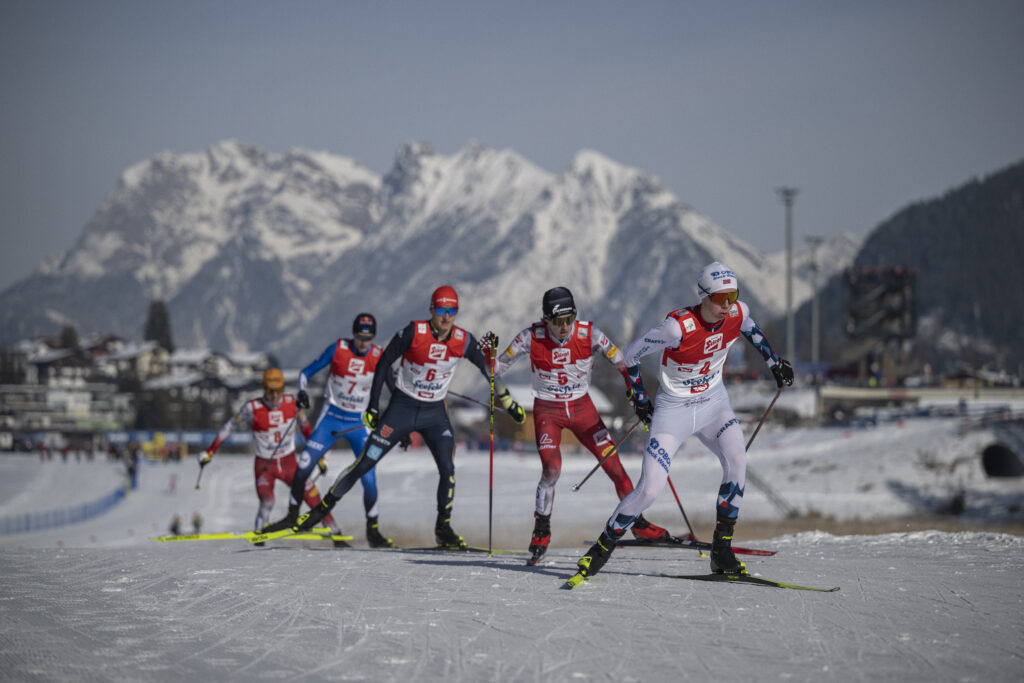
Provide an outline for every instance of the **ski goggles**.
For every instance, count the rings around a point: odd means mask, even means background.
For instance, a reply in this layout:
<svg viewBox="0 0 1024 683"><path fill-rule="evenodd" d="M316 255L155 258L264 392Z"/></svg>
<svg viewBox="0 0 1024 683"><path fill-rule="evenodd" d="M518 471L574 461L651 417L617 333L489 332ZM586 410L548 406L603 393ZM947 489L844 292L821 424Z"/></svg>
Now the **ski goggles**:
<svg viewBox="0 0 1024 683"><path fill-rule="evenodd" d="M738 291L731 292L719 292L709 295L710 300L714 303L720 305L731 304L736 302L738 298Z"/></svg>
<svg viewBox="0 0 1024 683"><path fill-rule="evenodd" d="M576 314L572 314L549 319L552 325L556 327L569 326L574 322L576 318Z"/></svg>
<svg viewBox="0 0 1024 683"><path fill-rule="evenodd" d="M370 334L356 334L355 337L356 340L366 342L372 341L374 339L374 335Z"/></svg>
<svg viewBox="0 0 1024 683"><path fill-rule="evenodd" d="M446 315L453 317L458 314L458 307L436 307L432 310L437 316L442 317Z"/></svg>

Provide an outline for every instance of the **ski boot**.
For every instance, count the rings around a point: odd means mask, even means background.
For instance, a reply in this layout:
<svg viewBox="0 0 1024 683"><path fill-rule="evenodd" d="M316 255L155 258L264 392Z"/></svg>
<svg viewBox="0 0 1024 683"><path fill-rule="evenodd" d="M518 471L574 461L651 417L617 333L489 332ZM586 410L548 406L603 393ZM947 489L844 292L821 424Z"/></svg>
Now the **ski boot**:
<svg viewBox="0 0 1024 683"><path fill-rule="evenodd" d="M367 517L366 524L366 538L368 543L371 548L396 548L397 546L392 539L383 536L379 530L378 517Z"/></svg>
<svg viewBox="0 0 1024 683"><path fill-rule="evenodd" d="M578 571L583 577L588 578L597 573L603 567L610 557L614 549L618 539L612 537L607 531L603 531L597 541L577 563Z"/></svg>
<svg viewBox="0 0 1024 683"><path fill-rule="evenodd" d="M745 564L737 559L731 546L734 528L736 520L719 518L715 528L710 557L710 568L713 573L722 574L747 574Z"/></svg>
<svg viewBox="0 0 1024 683"><path fill-rule="evenodd" d="M290 504L286 516L282 519L264 526L261 530L262 533L267 533L285 530L295 526L298 516L299 506Z"/></svg>
<svg viewBox="0 0 1024 683"><path fill-rule="evenodd" d="M320 503L314 507L308 512L298 517L297 523L293 528L297 531L308 531L319 525L330 512L339 499L329 491L323 497Z"/></svg>
<svg viewBox="0 0 1024 683"><path fill-rule="evenodd" d="M550 514L545 515L535 512L535 525L529 547L529 551L533 554L527 562L528 565L537 565L547 550L550 540L551 531L550 528Z"/></svg>
<svg viewBox="0 0 1024 683"><path fill-rule="evenodd" d="M639 515L636 519L631 531L638 540L647 542L666 541L670 540L671 536L667 530L646 520L643 515Z"/></svg>
<svg viewBox="0 0 1024 683"><path fill-rule="evenodd" d="M336 539L332 538L333 547L338 548L349 548L352 546L344 540L340 539ZM340 536L344 535L341 529L336 528L332 530L332 535Z"/></svg>
<svg viewBox="0 0 1024 683"><path fill-rule="evenodd" d="M435 525L435 537L438 547L446 549L465 549L467 545L462 537L454 532L450 525L450 518L438 516Z"/></svg>

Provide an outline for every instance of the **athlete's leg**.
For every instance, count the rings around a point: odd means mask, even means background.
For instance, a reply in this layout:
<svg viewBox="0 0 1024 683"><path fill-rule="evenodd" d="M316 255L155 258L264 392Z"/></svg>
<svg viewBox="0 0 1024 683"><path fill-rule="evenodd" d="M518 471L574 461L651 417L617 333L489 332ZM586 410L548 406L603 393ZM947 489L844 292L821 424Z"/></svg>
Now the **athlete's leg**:
<svg viewBox="0 0 1024 683"><path fill-rule="evenodd" d="M560 476L561 460L560 443L563 426L567 423L564 404L550 401L535 400L534 411L535 440L541 462L542 472L536 491L535 512L541 515L550 515L552 511L556 484Z"/></svg>
<svg viewBox="0 0 1024 683"><path fill-rule="evenodd" d="M666 484L673 455L693 430L693 409L687 406L685 401L660 391L655 400L655 410L650 429L649 437L643 455L641 475L634 490L621 501L608 521L607 530L612 537L620 537L634 522L639 515L654 503Z"/></svg>
<svg viewBox="0 0 1024 683"><path fill-rule="evenodd" d="M443 407L439 404L434 416L422 426L418 425L416 430L420 433L432 455L438 470L439 477L436 495L438 516L450 517L455 494L455 471L453 458L455 442L450 422Z"/></svg>
<svg viewBox="0 0 1024 683"><path fill-rule="evenodd" d="M360 478L363 489L363 503L366 517L378 517L378 493L376 479L376 470L374 466ZM369 430L365 428L356 429L344 435L357 458L362 453L369 436ZM346 428L354 425L348 423L344 423Z"/></svg>
<svg viewBox="0 0 1024 683"><path fill-rule="evenodd" d="M746 463L746 452L741 426L727 400L723 400L707 407L707 416L698 415L698 421L705 421L704 426L695 433L703 444L717 456L723 469L723 473L716 505L717 517L735 521L741 506L745 487Z"/></svg>
<svg viewBox="0 0 1024 683"><path fill-rule="evenodd" d="M259 504L254 526L254 530L261 530L269 520L275 500L274 490L275 474L269 469L274 465L272 460L256 457L254 461L254 478L256 492L259 500Z"/></svg>
<svg viewBox="0 0 1024 683"><path fill-rule="evenodd" d="M315 466L325 455L337 439L332 433L340 429L340 421L331 409L330 404L323 408L312 433L306 442L306 447L298 457L296 471L291 483L289 504L297 510L300 502L306 497L310 475Z"/></svg>
<svg viewBox="0 0 1024 683"><path fill-rule="evenodd" d="M584 396L570 404L571 415L568 427L578 439L599 461L615 449L614 442L589 396ZM612 481L620 501L633 491L633 484L621 463L617 452L602 463L601 468Z"/></svg>

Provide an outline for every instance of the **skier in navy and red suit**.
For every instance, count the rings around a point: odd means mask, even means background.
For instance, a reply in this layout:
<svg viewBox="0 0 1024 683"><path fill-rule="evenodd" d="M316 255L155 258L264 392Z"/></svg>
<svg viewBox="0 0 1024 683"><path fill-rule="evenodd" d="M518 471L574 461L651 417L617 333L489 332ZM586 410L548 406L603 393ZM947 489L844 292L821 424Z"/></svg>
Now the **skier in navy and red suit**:
<svg viewBox="0 0 1024 683"><path fill-rule="evenodd" d="M455 473L453 459L455 442L453 430L444 401L458 361L465 358L475 365L486 378L491 378L487 359L480 344L472 334L453 323L460 304L456 292L451 286L441 286L434 291L430 300L430 319L411 322L393 337L382 354L374 377L367 408L363 415L364 422L373 430L359 458L346 472L339 476L318 506L300 519L297 529L308 529L318 524L362 475L369 471L404 437L414 431L419 433L432 454L439 472L435 536L438 546L453 548L466 547L465 540L451 529L450 520L455 491ZM495 380L497 398L517 423L525 422L525 412L512 398L502 381ZM385 378L393 363L399 362L393 397L382 416L379 412L378 405ZM498 339L488 332L483 338L484 344L494 351Z"/></svg>

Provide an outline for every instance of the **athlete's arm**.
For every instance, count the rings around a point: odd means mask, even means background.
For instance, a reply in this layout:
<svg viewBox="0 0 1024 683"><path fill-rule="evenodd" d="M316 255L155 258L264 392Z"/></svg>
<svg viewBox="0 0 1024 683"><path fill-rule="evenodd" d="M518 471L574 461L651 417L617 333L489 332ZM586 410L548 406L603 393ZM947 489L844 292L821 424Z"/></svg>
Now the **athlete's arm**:
<svg viewBox="0 0 1024 683"><path fill-rule="evenodd" d="M367 409L377 409L382 389L392 371L392 366L411 346L414 335L414 322L410 322L407 326L395 334L385 348L377 364L372 383ZM393 388L393 376L389 386Z"/></svg>
<svg viewBox="0 0 1024 683"><path fill-rule="evenodd" d="M631 382L625 364L623 354L619 349L596 325L592 325L591 334L592 344L592 348L595 352L599 352L616 368L623 378L628 390L631 386Z"/></svg>
<svg viewBox="0 0 1024 683"><path fill-rule="evenodd" d="M333 358L337 342L331 344L315 359L300 372L298 380L298 391L305 391L309 381L317 372L330 364Z"/></svg>
<svg viewBox="0 0 1024 683"><path fill-rule="evenodd" d="M496 360L496 376L501 376L513 366L518 360L522 356L529 353L532 339L530 328L526 328L519 333Z"/></svg>
<svg viewBox="0 0 1024 683"><path fill-rule="evenodd" d="M779 356L773 350L769 342L762 331L756 323L750 316L748 306L741 301L736 303L740 308L743 318L741 325L740 330L743 335L760 354L770 368L779 363Z"/></svg>

